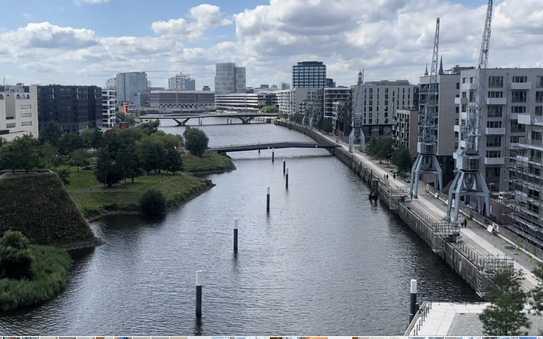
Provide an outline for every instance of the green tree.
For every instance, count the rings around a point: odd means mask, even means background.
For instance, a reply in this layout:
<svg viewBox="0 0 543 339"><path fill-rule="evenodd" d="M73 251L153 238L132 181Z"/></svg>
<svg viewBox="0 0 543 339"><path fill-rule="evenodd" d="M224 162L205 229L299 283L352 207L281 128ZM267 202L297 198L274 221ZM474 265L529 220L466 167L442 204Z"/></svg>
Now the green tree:
<svg viewBox="0 0 543 339"><path fill-rule="evenodd" d="M54 171L63 183L65 185L69 185L70 181L69 182L70 175L70 171L65 168L60 168Z"/></svg>
<svg viewBox="0 0 543 339"><path fill-rule="evenodd" d="M136 149L136 143L132 140L126 137L122 142L120 147L117 151L116 159L120 162L123 178L130 178L133 183L135 178L140 174L139 161Z"/></svg>
<svg viewBox="0 0 543 339"><path fill-rule="evenodd" d="M38 148L39 144L36 140L29 136L21 136L23 137L18 137L13 141L5 145L0 148L0 169L22 170L26 170L28 171L37 168L41 166L41 161Z"/></svg>
<svg viewBox="0 0 543 339"><path fill-rule="evenodd" d="M537 315L543 315L543 266L541 263L533 272L538 279L538 284L530 293L530 302L531 308L535 311Z"/></svg>
<svg viewBox="0 0 543 339"><path fill-rule="evenodd" d="M479 317L483 325L483 334L486 336L512 336L527 335L525 330L531 326L524 309L527 299L527 295L522 289L521 284L523 277L521 273L508 271L500 271L496 273L495 281L495 285L489 292L487 296L491 304L487 307Z"/></svg>
<svg viewBox="0 0 543 339"><path fill-rule="evenodd" d="M49 143L53 145L58 146L58 142L62 136L63 132L59 124L55 123L56 122L52 122L48 124L47 124L45 128L44 129L40 131L39 138L40 138L40 142L45 143Z"/></svg>
<svg viewBox="0 0 543 339"><path fill-rule="evenodd" d="M166 200L163 194L159 190L150 189L144 193L140 201L140 209L143 215L148 218L159 218L164 216L166 212L167 207Z"/></svg>
<svg viewBox="0 0 543 339"><path fill-rule="evenodd" d="M159 120L154 120L142 124L137 127L142 130L148 135L154 134L157 131L160 124Z"/></svg>
<svg viewBox="0 0 543 339"><path fill-rule="evenodd" d="M9 230L5 232L0 240L0 278L17 279L28 279L32 278L32 272L31 268L32 262L32 257L29 250L29 241L21 232Z"/></svg>
<svg viewBox="0 0 543 339"><path fill-rule="evenodd" d="M95 174L98 181L102 183L108 187L111 187L115 184L119 182L123 179L123 170L121 164L117 160L112 152L107 148L102 148L98 151L96 169Z"/></svg>
<svg viewBox="0 0 543 339"><path fill-rule="evenodd" d="M76 150L84 147L83 140L79 134L75 133L67 133L62 135L58 142L58 150L60 154L64 155L68 155L72 152Z"/></svg>
<svg viewBox="0 0 543 339"><path fill-rule="evenodd" d="M174 173L182 170L183 168L183 162L180 154L176 149L172 148L167 148L163 165L163 169L170 172Z"/></svg>
<svg viewBox="0 0 543 339"><path fill-rule="evenodd" d="M399 172L406 172L410 170L411 168L412 163L412 159L408 149L404 147L399 147L401 148L396 149L392 154L391 160L393 164L397 166Z"/></svg>
<svg viewBox="0 0 543 339"><path fill-rule="evenodd" d="M87 151L83 149L79 149L72 151L70 154L70 162L72 165L77 167L79 172L80 167L88 166L90 164L89 159L89 155Z"/></svg>
<svg viewBox="0 0 543 339"><path fill-rule="evenodd" d="M205 133L202 130L188 127L184 133L185 144L185 148L191 153L196 156L200 157L204 154L208 147L209 140Z"/></svg>
<svg viewBox="0 0 543 339"><path fill-rule="evenodd" d="M393 152L393 148L394 142L392 138L387 137L383 138L375 138L371 139L366 148L368 154L375 157L379 159L390 159Z"/></svg>
<svg viewBox="0 0 543 339"><path fill-rule="evenodd" d="M273 105L267 105L263 107L261 111L264 113L277 113L278 111L278 110L277 106Z"/></svg>
<svg viewBox="0 0 543 339"><path fill-rule="evenodd" d="M83 143L84 146L88 148L97 148L100 146L103 136L103 134L99 129L95 128L89 128L82 131L81 136Z"/></svg>
<svg viewBox="0 0 543 339"><path fill-rule="evenodd" d="M150 138L144 138L138 145L137 156L142 169L146 171L148 174L152 171L158 171L162 168L162 164L165 159L166 150L164 146L160 141L154 140Z"/></svg>

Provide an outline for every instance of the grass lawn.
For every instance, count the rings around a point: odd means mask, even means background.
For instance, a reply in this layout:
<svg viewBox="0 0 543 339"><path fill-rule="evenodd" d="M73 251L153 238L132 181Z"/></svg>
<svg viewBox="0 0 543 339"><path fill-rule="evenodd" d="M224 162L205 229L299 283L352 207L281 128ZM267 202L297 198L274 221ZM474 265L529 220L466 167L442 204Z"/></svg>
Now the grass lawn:
<svg viewBox="0 0 543 339"><path fill-rule="evenodd" d="M19 308L37 305L53 298L57 295L64 289L69 277L69 272L72 260L66 251L58 248L44 246L32 245L30 249L33 260L32 266L33 278L29 280L0 279L0 310L5 312Z"/></svg>
<svg viewBox="0 0 543 339"><path fill-rule="evenodd" d="M214 152L209 152L200 157L195 156L189 153L183 154L183 163L185 171L193 173L218 172L227 171L235 169L235 166L230 158L224 155L219 154Z"/></svg>
<svg viewBox="0 0 543 339"><path fill-rule="evenodd" d="M195 194L209 188L210 182L186 174L168 175L170 174L160 175L142 176L136 178L134 184L129 181L116 185L111 188L107 188L102 184L97 181L94 172L89 170L80 170L72 169L67 189L80 208L83 214L87 217L92 217L106 212L115 211L137 211L139 200L146 191L152 188L159 190L165 195L169 206L173 206L186 201Z"/></svg>

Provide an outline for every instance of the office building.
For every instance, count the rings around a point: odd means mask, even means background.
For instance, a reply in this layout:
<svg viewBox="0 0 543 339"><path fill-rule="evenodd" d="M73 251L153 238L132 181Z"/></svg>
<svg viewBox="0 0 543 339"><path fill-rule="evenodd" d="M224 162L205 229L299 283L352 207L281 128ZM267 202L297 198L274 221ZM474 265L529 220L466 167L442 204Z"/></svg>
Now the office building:
<svg viewBox="0 0 543 339"><path fill-rule="evenodd" d="M236 93L217 95L215 97L216 109L225 111L258 112L265 106L277 106L277 98L275 94L270 92L260 92L256 93Z"/></svg>
<svg viewBox="0 0 543 339"><path fill-rule="evenodd" d="M417 147L419 131L418 121L419 117L419 113L418 110L412 109L413 110L405 109L398 109L394 117L393 136L396 147L403 147L409 150L410 155L414 158L417 154Z"/></svg>
<svg viewBox="0 0 543 339"><path fill-rule="evenodd" d="M293 66L292 71L292 88L324 88L326 85L326 66L322 62L314 61L305 61L303 62L299 62Z"/></svg>
<svg viewBox="0 0 543 339"><path fill-rule="evenodd" d="M324 88L323 97L323 108L324 118L328 118L337 119L338 115L338 104L341 102L346 102L351 100L351 95L352 93L351 88L343 87L338 87L334 88Z"/></svg>
<svg viewBox="0 0 543 339"><path fill-rule="evenodd" d="M162 90L155 90L150 92L149 97L149 106L150 110L158 111L167 113L168 112L187 113L204 112L208 112L215 109L215 93L207 91L184 91Z"/></svg>
<svg viewBox="0 0 543 339"><path fill-rule="evenodd" d="M215 88L215 93L218 95L222 94L237 93L244 93L246 89L246 73L244 67L238 67L233 63L216 63Z"/></svg>
<svg viewBox="0 0 543 339"><path fill-rule="evenodd" d="M39 131L43 130L50 123L55 123L59 125L63 131L77 133L86 128L96 127L100 122L102 110L101 88L94 86L74 86L48 85L46 86L38 86L38 109Z"/></svg>
<svg viewBox="0 0 543 339"><path fill-rule="evenodd" d="M366 142L371 138L376 137L392 136L392 130L394 123L394 117L397 110L404 109L414 109L418 104L418 89L416 85L411 85L408 80L386 81L378 81L366 82L359 85L353 86L353 114L359 121Z"/></svg>
<svg viewBox="0 0 543 339"><path fill-rule="evenodd" d="M146 72L129 72L127 73L118 73L115 81L116 85L117 101L118 105L128 104L131 109L137 110L145 105L145 94L149 86Z"/></svg>
<svg viewBox="0 0 543 339"><path fill-rule="evenodd" d="M335 88L336 86L336 85L335 81L331 78L326 78L326 82L325 87L328 88Z"/></svg>
<svg viewBox="0 0 543 339"><path fill-rule="evenodd" d="M196 87L196 84L194 79L193 79L188 75L181 73L180 73L172 77L171 76L168 80L168 89L172 90L187 91L195 91Z"/></svg>
<svg viewBox="0 0 543 339"><path fill-rule="evenodd" d="M20 84L13 86L0 86L0 138L6 141L11 141L18 137L25 135L29 135L38 138L38 113L37 90L37 86L27 86Z"/></svg>
<svg viewBox="0 0 543 339"><path fill-rule="evenodd" d="M117 104L116 91L113 89L102 89L102 95L101 93L102 103L102 110L100 127L103 129L109 129L115 127L116 125Z"/></svg>

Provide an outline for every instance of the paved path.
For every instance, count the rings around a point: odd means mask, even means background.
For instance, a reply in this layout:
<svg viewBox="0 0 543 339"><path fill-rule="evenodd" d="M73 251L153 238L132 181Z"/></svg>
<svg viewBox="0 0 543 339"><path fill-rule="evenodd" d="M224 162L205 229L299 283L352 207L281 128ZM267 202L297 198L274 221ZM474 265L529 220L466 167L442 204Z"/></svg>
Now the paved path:
<svg viewBox="0 0 543 339"><path fill-rule="evenodd" d="M476 244L478 249L485 251L489 254L511 257L514 261L514 267L522 272L525 277L523 286L527 291L537 285L537 279L532 272L542 260L526 252L510 249L513 242L502 235L498 236L490 233L480 225L473 221L469 221L468 228L462 228L461 231L462 238L468 243ZM414 199L409 203L414 207L421 211L429 212L430 217L437 221L443 220L446 216L447 206L440 200L429 194L425 194L419 190L418 199ZM354 150L353 154L356 159L363 162L366 166L372 169L375 174L382 177L387 173L389 176L389 183L392 188L404 190L409 189L409 185L398 178L394 179L391 172L386 170L381 167L372 159L359 151ZM350 150L347 143L341 142L337 143L346 151ZM317 131L331 142L338 142L332 137Z"/></svg>

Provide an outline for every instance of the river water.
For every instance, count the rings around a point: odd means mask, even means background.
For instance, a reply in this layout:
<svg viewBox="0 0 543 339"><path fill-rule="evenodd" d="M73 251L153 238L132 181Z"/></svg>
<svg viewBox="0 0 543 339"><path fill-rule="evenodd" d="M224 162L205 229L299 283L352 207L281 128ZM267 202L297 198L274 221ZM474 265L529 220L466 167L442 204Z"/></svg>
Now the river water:
<svg viewBox="0 0 543 339"><path fill-rule="evenodd" d="M76 261L71 280L65 292L53 301L36 308L0 317L0 333L4 335L190 335L194 334L209 335L229 334L262 335L314 334L325 335L400 335L407 327L409 304L409 279L418 279L421 299L437 301L477 301L475 293L411 231L383 207L369 205L367 187L348 169L324 150L275 150L276 161L272 165L270 151L231 154L238 169L229 173L208 176L217 186L173 211L162 222L150 224L133 217L111 217L92 226L106 243ZM277 141L311 141L301 134L273 125L204 126L212 146ZM203 317L201 323L194 322L194 283L196 270L203 270ZM239 254L234 258L232 248L233 224L239 218ZM282 159L287 161L290 175L289 190L285 191L282 170ZM268 185L271 189L271 214L266 216L265 196ZM182 127L163 127L168 133L182 133Z"/></svg>

